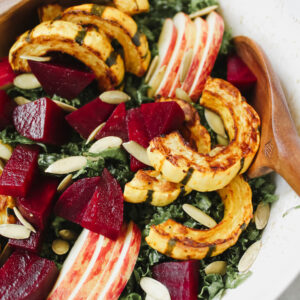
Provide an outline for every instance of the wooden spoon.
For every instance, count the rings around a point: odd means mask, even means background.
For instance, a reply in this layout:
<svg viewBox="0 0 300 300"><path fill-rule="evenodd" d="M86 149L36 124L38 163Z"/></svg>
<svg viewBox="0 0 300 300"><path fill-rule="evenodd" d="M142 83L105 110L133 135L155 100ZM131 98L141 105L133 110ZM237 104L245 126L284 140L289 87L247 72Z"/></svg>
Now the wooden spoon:
<svg viewBox="0 0 300 300"><path fill-rule="evenodd" d="M261 176L268 173L273 170L280 174L289 184L295 191L300 196L300 141L293 121L290 114L287 104L286 99L277 76L273 70L269 61L266 55L263 51L254 41L247 37L243 36L234 37L234 43L237 53L255 75L257 79L257 83L253 94L253 98L249 101L258 113L261 119L261 145L254 161L248 171L247 175L251 178Z"/></svg>

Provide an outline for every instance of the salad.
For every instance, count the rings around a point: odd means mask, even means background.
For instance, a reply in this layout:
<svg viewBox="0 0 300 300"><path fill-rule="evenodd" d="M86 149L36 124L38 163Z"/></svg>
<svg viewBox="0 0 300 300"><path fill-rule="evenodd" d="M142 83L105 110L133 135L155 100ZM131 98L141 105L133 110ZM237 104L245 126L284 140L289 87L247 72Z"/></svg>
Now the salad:
<svg viewBox="0 0 300 300"><path fill-rule="evenodd" d="M0 156L1 160L0 195L0 299L120 299L124 300L153 299L220 299L226 289L235 288L251 274L249 270L261 246L260 238L269 216L270 204L276 200L275 189L271 175L249 180L245 174L260 145L260 118L247 101L257 79L235 53L230 34L226 29L215 0L144 0L126 1L114 0L113 3L87 3L69 7L53 4L41 6L38 10L40 24L22 34L11 47L8 57L0 60Z"/></svg>

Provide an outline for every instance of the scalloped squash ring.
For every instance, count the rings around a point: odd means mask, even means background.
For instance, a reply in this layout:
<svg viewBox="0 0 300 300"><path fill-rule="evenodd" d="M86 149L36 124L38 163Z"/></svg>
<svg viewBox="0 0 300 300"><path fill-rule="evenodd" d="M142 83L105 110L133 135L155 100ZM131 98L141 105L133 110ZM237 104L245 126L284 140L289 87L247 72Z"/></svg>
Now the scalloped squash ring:
<svg viewBox="0 0 300 300"><path fill-rule="evenodd" d="M258 149L260 141L260 120L258 115L255 111L242 97L238 89L224 80L209 78L205 86L200 102L201 105L215 112L221 116L230 141L229 145L225 147L218 147L214 149L208 154L202 154L195 151L189 147L181 135L177 132L173 132L165 136L157 137L152 140L147 150L149 159L155 170L160 171L165 179L169 181L186 185L193 189L201 192L218 190L222 188L232 181L234 177L246 171L253 159Z"/></svg>

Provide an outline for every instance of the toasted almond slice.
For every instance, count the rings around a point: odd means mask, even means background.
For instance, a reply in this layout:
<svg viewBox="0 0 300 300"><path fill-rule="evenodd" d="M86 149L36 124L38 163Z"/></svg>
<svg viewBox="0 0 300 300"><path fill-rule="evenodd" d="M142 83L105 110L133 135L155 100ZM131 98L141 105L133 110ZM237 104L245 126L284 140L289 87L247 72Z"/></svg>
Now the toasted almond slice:
<svg viewBox="0 0 300 300"><path fill-rule="evenodd" d="M205 117L208 124L214 132L224 137L225 138L227 138L223 122L219 115L211 111L212 110L205 109L204 112Z"/></svg>
<svg viewBox="0 0 300 300"><path fill-rule="evenodd" d="M155 71L158 66L160 58L159 59L159 55L156 55L153 59L151 63L145 78L145 83L148 83L152 77Z"/></svg>
<svg viewBox="0 0 300 300"><path fill-rule="evenodd" d="M77 238L77 234L74 232L68 229L63 229L59 231L59 236L64 240L71 241L76 239Z"/></svg>
<svg viewBox="0 0 300 300"><path fill-rule="evenodd" d="M114 136L108 136L103 138L102 138L96 142L89 148L89 152L92 153L99 153L107 149L112 148L117 148L121 146L122 144L122 139L118 137Z"/></svg>
<svg viewBox="0 0 300 300"><path fill-rule="evenodd" d="M215 261L206 266L205 270L204 270L207 275L210 274L216 274L225 275L227 266L227 263L224 261Z"/></svg>
<svg viewBox="0 0 300 300"><path fill-rule="evenodd" d="M149 98L155 97L154 96L164 76L166 69L167 66L165 64L164 66L160 68L155 77L153 81L152 86L149 87L147 94Z"/></svg>
<svg viewBox="0 0 300 300"><path fill-rule="evenodd" d="M194 19L198 17L200 17L206 15L215 10L218 8L218 5L212 5L197 11L189 15L190 19Z"/></svg>
<svg viewBox="0 0 300 300"><path fill-rule="evenodd" d="M2 160L0 158L0 175L1 175L3 170L5 166Z"/></svg>
<svg viewBox="0 0 300 300"><path fill-rule="evenodd" d="M254 221L257 229L260 230L264 229L268 222L270 214L270 206L268 203L260 202L258 205L256 210L254 214Z"/></svg>
<svg viewBox="0 0 300 300"><path fill-rule="evenodd" d="M249 270L249 269L253 264L257 257L259 252L262 245L261 241L259 240L252 244L245 252L241 258L238 265L238 271L241 272L245 272Z"/></svg>
<svg viewBox="0 0 300 300"><path fill-rule="evenodd" d="M211 228L217 225L217 224L214 219L213 219L208 215L201 210L189 204L184 204L182 207L185 212L192 218L201 224L209 228Z"/></svg>
<svg viewBox="0 0 300 300"><path fill-rule="evenodd" d="M183 83L186 78L187 75L192 61L193 55L193 49L190 49L186 52L185 52L182 63L181 63L179 71L179 78L181 83Z"/></svg>
<svg viewBox="0 0 300 300"><path fill-rule="evenodd" d="M126 151L138 160L146 165L151 166L150 162L148 158L146 149L139 144L133 141L128 141L130 142L123 143L123 147L124 147Z"/></svg>
<svg viewBox="0 0 300 300"><path fill-rule="evenodd" d="M0 235L1 235L7 238L18 239L25 239L29 238L31 231L24 226L23 225L11 224L4 224L0 225Z"/></svg>
<svg viewBox="0 0 300 300"><path fill-rule="evenodd" d="M158 299L171 300L170 294L166 286L164 285L160 282L152 278L148 277L143 277L140 281L140 285L144 292L146 292L146 294L155 299Z"/></svg>
<svg viewBox="0 0 300 300"><path fill-rule="evenodd" d="M0 158L4 159L5 160L9 160L10 156L11 157L13 150L13 149L10 145L3 143L0 139Z"/></svg>
<svg viewBox="0 0 300 300"><path fill-rule="evenodd" d="M177 88L175 94L176 92L176 98L187 101L188 102L192 102L192 100L189 96L183 89L179 88Z"/></svg>
<svg viewBox="0 0 300 300"><path fill-rule="evenodd" d="M41 87L41 85L37 79L34 74L30 73L23 73L25 74L21 74L15 77L14 82L13 82L15 86L21 89L35 89Z"/></svg>
<svg viewBox="0 0 300 300"><path fill-rule="evenodd" d="M93 130L89 136L86 142L86 145L90 143L91 141L95 139L95 137L101 129L105 126L106 122L104 122L102 123Z"/></svg>
<svg viewBox="0 0 300 300"><path fill-rule="evenodd" d="M146 294L145 300L159 300L157 299L152 297L148 294Z"/></svg>
<svg viewBox="0 0 300 300"><path fill-rule="evenodd" d="M31 101L22 96L17 96L19 97L15 97L14 100L15 101L17 105L23 105L28 103L31 102Z"/></svg>
<svg viewBox="0 0 300 300"><path fill-rule="evenodd" d="M217 135L217 141L219 145L226 146L230 143L229 142L228 138L224 138L223 136L219 135Z"/></svg>
<svg viewBox="0 0 300 300"><path fill-rule="evenodd" d="M132 98L124 92L117 90L113 90L111 91L107 91L102 93L99 97L102 101L111 104L118 104L129 101Z"/></svg>
<svg viewBox="0 0 300 300"><path fill-rule="evenodd" d="M67 241L59 239L55 239L52 244L52 248L53 252L57 254L58 255L63 255L67 253L69 251L70 247L69 243Z"/></svg>
<svg viewBox="0 0 300 300"><path fill-rule="evenodd" d="M72 182L72 174L68 174L60 183L57 188L57 191L60 193L64 191Z"/></svg>
<svg viewBox="0 0 300 300"><path fill-rule="evenodd" d="M18 207L14 207L13 210L17 218L21 223L22 225L31 231L35 233L36 233L36 231L34 227L25 219L17 208Z"/></svg>
<svg viewBox="0 0 300 300"><path fill-rule="evenodd" d="M34 61L39 62L47 62L51 60L51 57L50 56L42 57L34 56L24 55L20 55L21 60L22 59Z"/></svg>
<svg viewBox="0 0 300 300"><path fill-rule="evenodd" d="M68 157L58 160L50 165L45 171L46 173L57 174L66 174L74 172L79 170L85 167L87 163L87 158L83 156L70 156L72 157Z"/></svg>
<svg viewBox="0 0 300 300"><path fill-rule="evenodd" d="M77 109L76 107L69 105L60 101L55 100L51 100L53 101L61 108L66 112L70 113L71 112L76 111Z"/></svg>

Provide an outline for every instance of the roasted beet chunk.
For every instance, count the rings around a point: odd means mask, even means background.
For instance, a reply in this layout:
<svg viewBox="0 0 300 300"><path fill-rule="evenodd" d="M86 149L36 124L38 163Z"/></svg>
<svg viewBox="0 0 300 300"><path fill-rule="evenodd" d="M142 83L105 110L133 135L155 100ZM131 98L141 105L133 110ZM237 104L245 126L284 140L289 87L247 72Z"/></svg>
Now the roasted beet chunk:
<svg viewBox="0 0 300 300"><path fill-rule="evenodd" d="M124 103L120 103L117 107L113 112L109 119L107 121L105 125L101 130L96 136L96 139L100 139L107 136L115 136L120 137L123 141L124 142L128 141L128 137L126 119L126 108Z"/></svg>
<svg viewBox="0 0 300 300"><path fill-rule="evenodd" d="M41 98L41 99L16 107L13 113L13 119L16 130L22 135L32 140L48 144L57 145L64 143L67 139L69 127L65 119L63 110L54 102L48 98Z"/></svg>
<svg viewBox="0 0 300 300"><path fill-rule="evenodd" d="M90 134L97 126L106 121L116 107L117 106L102 102L98 97L96 99L88 103L79 109L66 116L66 119L71 126L83 137L87 139Z"/></svg>
<svg viewBox="0 0 300 300"><path fill-rule="evenodd" d="M150 141L147 130L145 126L145 122L142 114L140 108L135 108L128 111L127 114L128 137L130 141L134 141L146 148L149 146L149 141ZM132 156L130 156L130 165L131 171L136 172L140 169L146 167L144 164Z"/></svg>
<svg viewBox="0 0 300 300"><path fill-rule="evenodd" d="M12 69L10 65L7 57L0 59L0 89L4 89L8 87L13 84L13 81L16 76Z"/></svg>
<svg viewBox="0 0 300 300"><path fill-rule="evenodd" d="M13 124L13 120L12 117L13 111L16 105L15 105L14 101L9 98L5 91L0 90L0 130L2 130L7 126Z"/></svg>
<svg viewBox="0 0 300 300"><path fill-rule="evenodd" d="M16 205L21 213L25 219L35 227L35 229L43 230L48 220L53 204L54 197L56 193L58 183L57 179L51 178L40 178L32 187L30 191L26 197L18 197L16 200Z"/></svg>
<svg viewBox="0 0 300 300"><path fill-rule="evenodd" d="M54 262L39 257L32 253L24 251L15 251L9 258L0 270L0 300L40 300L46 299L54 284L58 274L58 270Z"/></svg>
<svg viewBox="0 0 300 300"><path fill-rule="evenodd" d="M121 230L123 222L123 195L122 190L116 179L114 179L107 169L104 169L101 178L100 182L95 191L86 209L81 222L81 226L95 232L103 235L107 237L116 240Z"/></svg>
<svg viewBox="0 0 300 300"><path fill-rule="evenodd" d="M168 262L159 264L153 267L152 272L154 278L164 284L168 289L170 293L172 300L196 300L198 292L199 270L199 266L198 261L194 261L190 260L191 261L172 262Z"/></svg>
<svg viewBox="0 0 300 300"><path fill-rule="evenodd" d="M243 92L247 91L253 87L257 80L253 73L251 71L243 61L236 55L232 55L228 57L227 62L227 81L228 81L234 85Z"/></svg>
<svg viewBox="0 0 300 300"><path fill-rule="evenodd" d="M29 61L29 65L33 74L37 77L38 80L41 84L46 92L51 96L55 94L70 100L73 99L95 79L95 75L90 72L81 71L57 64L48 63L43 62Z"/></svg>
<svg viewBox="0 0 300 300"><path fill-rule="evenodd" d="M19 196L26 196L27 193L33 181L37 169L37 165L39 150L35 147L22 145L18 145L14 150L11 157L7 163L0 178L0 194L8 195L16 197Z"/></svg>
<svg viewBox="0 0 300 300"><path fill-rule="evenodd" d="M143 115L150 140L157 136L170 133L172 131L180 129L180 128L183 123L185 118L183 110L180 107L176 102L171 101L169 102L162 102L142 104L141 107L141 111Z"/></svg>
<svg viewBox="0 0 300 300"><path fill-rule="evenodd" d="M67 188L64 192L60 197L55 206L54 210L55 214L75 223L80 224L83 215L87 205L94 193L96 188L100 183L100 177L94 177L92 178L85 178L77 181Z"/></svg>

